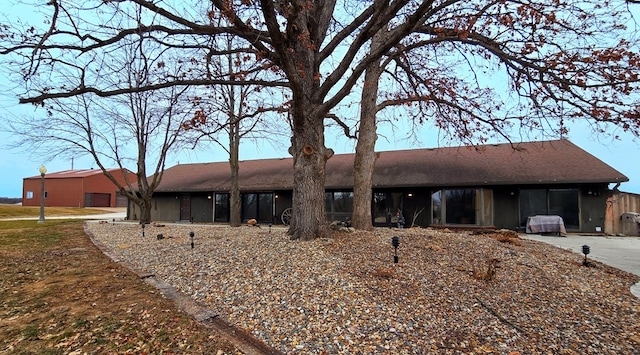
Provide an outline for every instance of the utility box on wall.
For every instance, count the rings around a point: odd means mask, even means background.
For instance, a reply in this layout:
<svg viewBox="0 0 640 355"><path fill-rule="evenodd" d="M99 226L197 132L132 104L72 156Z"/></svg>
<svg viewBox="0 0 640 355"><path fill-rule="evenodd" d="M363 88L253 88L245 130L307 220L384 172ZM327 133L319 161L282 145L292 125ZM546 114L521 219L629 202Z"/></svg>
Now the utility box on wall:
<svg viewBox="0 0 640 355"><path fill-rule="evenodd" d="M626 236L640 236L640 213L630 212L626 212L621 215L622 229L622 234Z"/></svg>

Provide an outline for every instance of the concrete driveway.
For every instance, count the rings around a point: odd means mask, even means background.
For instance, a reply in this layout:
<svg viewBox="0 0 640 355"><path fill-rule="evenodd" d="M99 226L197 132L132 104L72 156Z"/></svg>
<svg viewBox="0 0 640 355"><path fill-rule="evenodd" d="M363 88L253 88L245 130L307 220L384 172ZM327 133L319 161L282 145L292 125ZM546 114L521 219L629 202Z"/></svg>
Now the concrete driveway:
<svg viewBox="0 0 640 355"><path fill-rule="evenodd" d="M640 276L640 237L589 236L571 235L565 237L549 236L545 236L533 234L527 234L520 237L527 239L539 241L551 244L561 248L569 250L582 255L582 246L587 244L590 248L590 253L587 257L630 273ZM640 282L631 287L631 293L640 298Z"/></svg>

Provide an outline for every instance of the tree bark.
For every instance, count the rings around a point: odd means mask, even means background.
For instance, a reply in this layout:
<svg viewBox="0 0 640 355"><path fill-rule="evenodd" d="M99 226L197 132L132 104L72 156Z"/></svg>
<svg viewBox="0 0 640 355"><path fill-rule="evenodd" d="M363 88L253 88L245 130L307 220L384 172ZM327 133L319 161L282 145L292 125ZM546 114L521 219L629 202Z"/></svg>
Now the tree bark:
<svg viewBox="0 0 640 355"><path fill-rule="evenodd" d="M291 239L310 240L329 236L329 227L326 221L325 204L325 172L326 162L333 154L333 150L324 147L324 123L322 117L315 116L313 110L313 104L304 99L294 101L294 119L295 123L290 152L293 156L294 172L294 180L292 208L292 218L289 231Z"/></svg>
<svg viewBox="0 0 640 355"><path fill-rule="evenodd" d="M229 136L230 140L229 160L230 164L231 174L230 208L230 225L233 227L237 227L241 225L241 198L239 186L239 134L238 130L239 123L235 119L231 124Z"/></svg>
<svg viewBox="0 0 640 355"><path fill-rule="evenodd" d="M375 146L377 138L377 125L376 121L377 105L377 100L379 85L379 80L383 69L378 61L371 64L366 68L364 85L362 90L360 119L357 144L354 162L354 197L352 219L352 226L357 229L368 230L373 230L372 219L372 208L371 204L372 198L373 173L376 159ZM373 50L378 45L383 33L384 29L374 35L371 46Z"/></svg>
<svg viewBox="0 0 640 355"><path fill-rule="evenodd" d="M151 214L152 200L151 195L142 194L139 199L135 200L135 204L136 203L140 209L141 216L140 217L140 224L147 224L151 223Z"/></svg>
<svg viewBox="0 0 640 355"><path fill-rule="evenodd" d="M290 153L293 157L294 183L292 201L292 218L289 233L292 240L310 240L329 236L329 226L326 220L325 203L325 174L326 162L333 154L333 150L326 148L324 140L324 119L330 108L324 104L326 93L320 89L320 64L322 60L318 54L319 48L326 37L326 33L335 5L335 0L331 0L307 6L314 3L294 2L289 16L285 36L280 31L273 2L261 0L266 22L273 39L273 45L279 56L279 64L286 73L292 94L292 133Z"/></svg>
<svg viewBox="0 0 640 355"><path fill-rule="evenodd" d="M242 105L236 108L235 87L231 86L229 89L229 111L228 115L229 127L229 159L231 175L230 206L230 226L238 228L241 224L241 198L239 184L239 164L240 126L240 118L242 114ZM229 68L232 68L232 61L229 55Z"/></svg>

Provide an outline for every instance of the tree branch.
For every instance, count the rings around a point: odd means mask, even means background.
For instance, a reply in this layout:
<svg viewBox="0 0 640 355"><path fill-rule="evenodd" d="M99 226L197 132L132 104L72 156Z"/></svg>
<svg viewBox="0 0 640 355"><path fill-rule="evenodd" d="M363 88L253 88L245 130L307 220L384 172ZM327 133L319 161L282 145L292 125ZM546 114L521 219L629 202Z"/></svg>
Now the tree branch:
<svg viewBox="0 0 640 355"><path fill-rule="evenodd" d="M269 87L289 87L288 83L258 80L237 81L233 80L217 80L196 79L192 80L184 80L153 84L137 87L123 88L111 90L104 90L93 87L86 87L82 85L75 89L64 92L46 93L30 97L20 98L19 103L23 104L26 103L39 104L48 99L53 99L66 98L84 94L91 93L101 97L109 97L124 94L146 92L176 86L193 86L222 85L234 85L238 86L247 85L259 85Z"/></svg>

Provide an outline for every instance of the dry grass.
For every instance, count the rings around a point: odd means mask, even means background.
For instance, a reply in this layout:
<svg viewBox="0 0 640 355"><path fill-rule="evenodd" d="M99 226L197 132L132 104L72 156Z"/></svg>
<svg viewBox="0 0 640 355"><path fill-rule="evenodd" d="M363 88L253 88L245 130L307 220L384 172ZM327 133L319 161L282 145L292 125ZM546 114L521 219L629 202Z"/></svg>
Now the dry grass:
<svg viewBox="0 0 640 355"><path fill-rule="evenodd" d="M10 218L33 217L39 217L39 207L15 205L0 204L0 218ZM45 207L45 216L68 216L87 215L108 213L113 211L110 211L93 208L84 208L62 207Z"/></svg>
<svg viewBox="0 0 640 355"><path fill-rule="evenodd" d="M96 248L85 234L82 221L54 220L39 224L32 221L0 221L0 318L0 353L17 354L68 354L72 353L139 354L149 353L198 354L238 354L238 350L218 337L187 314L180 312L172 302L127 269L111 261Z"/></svg>

